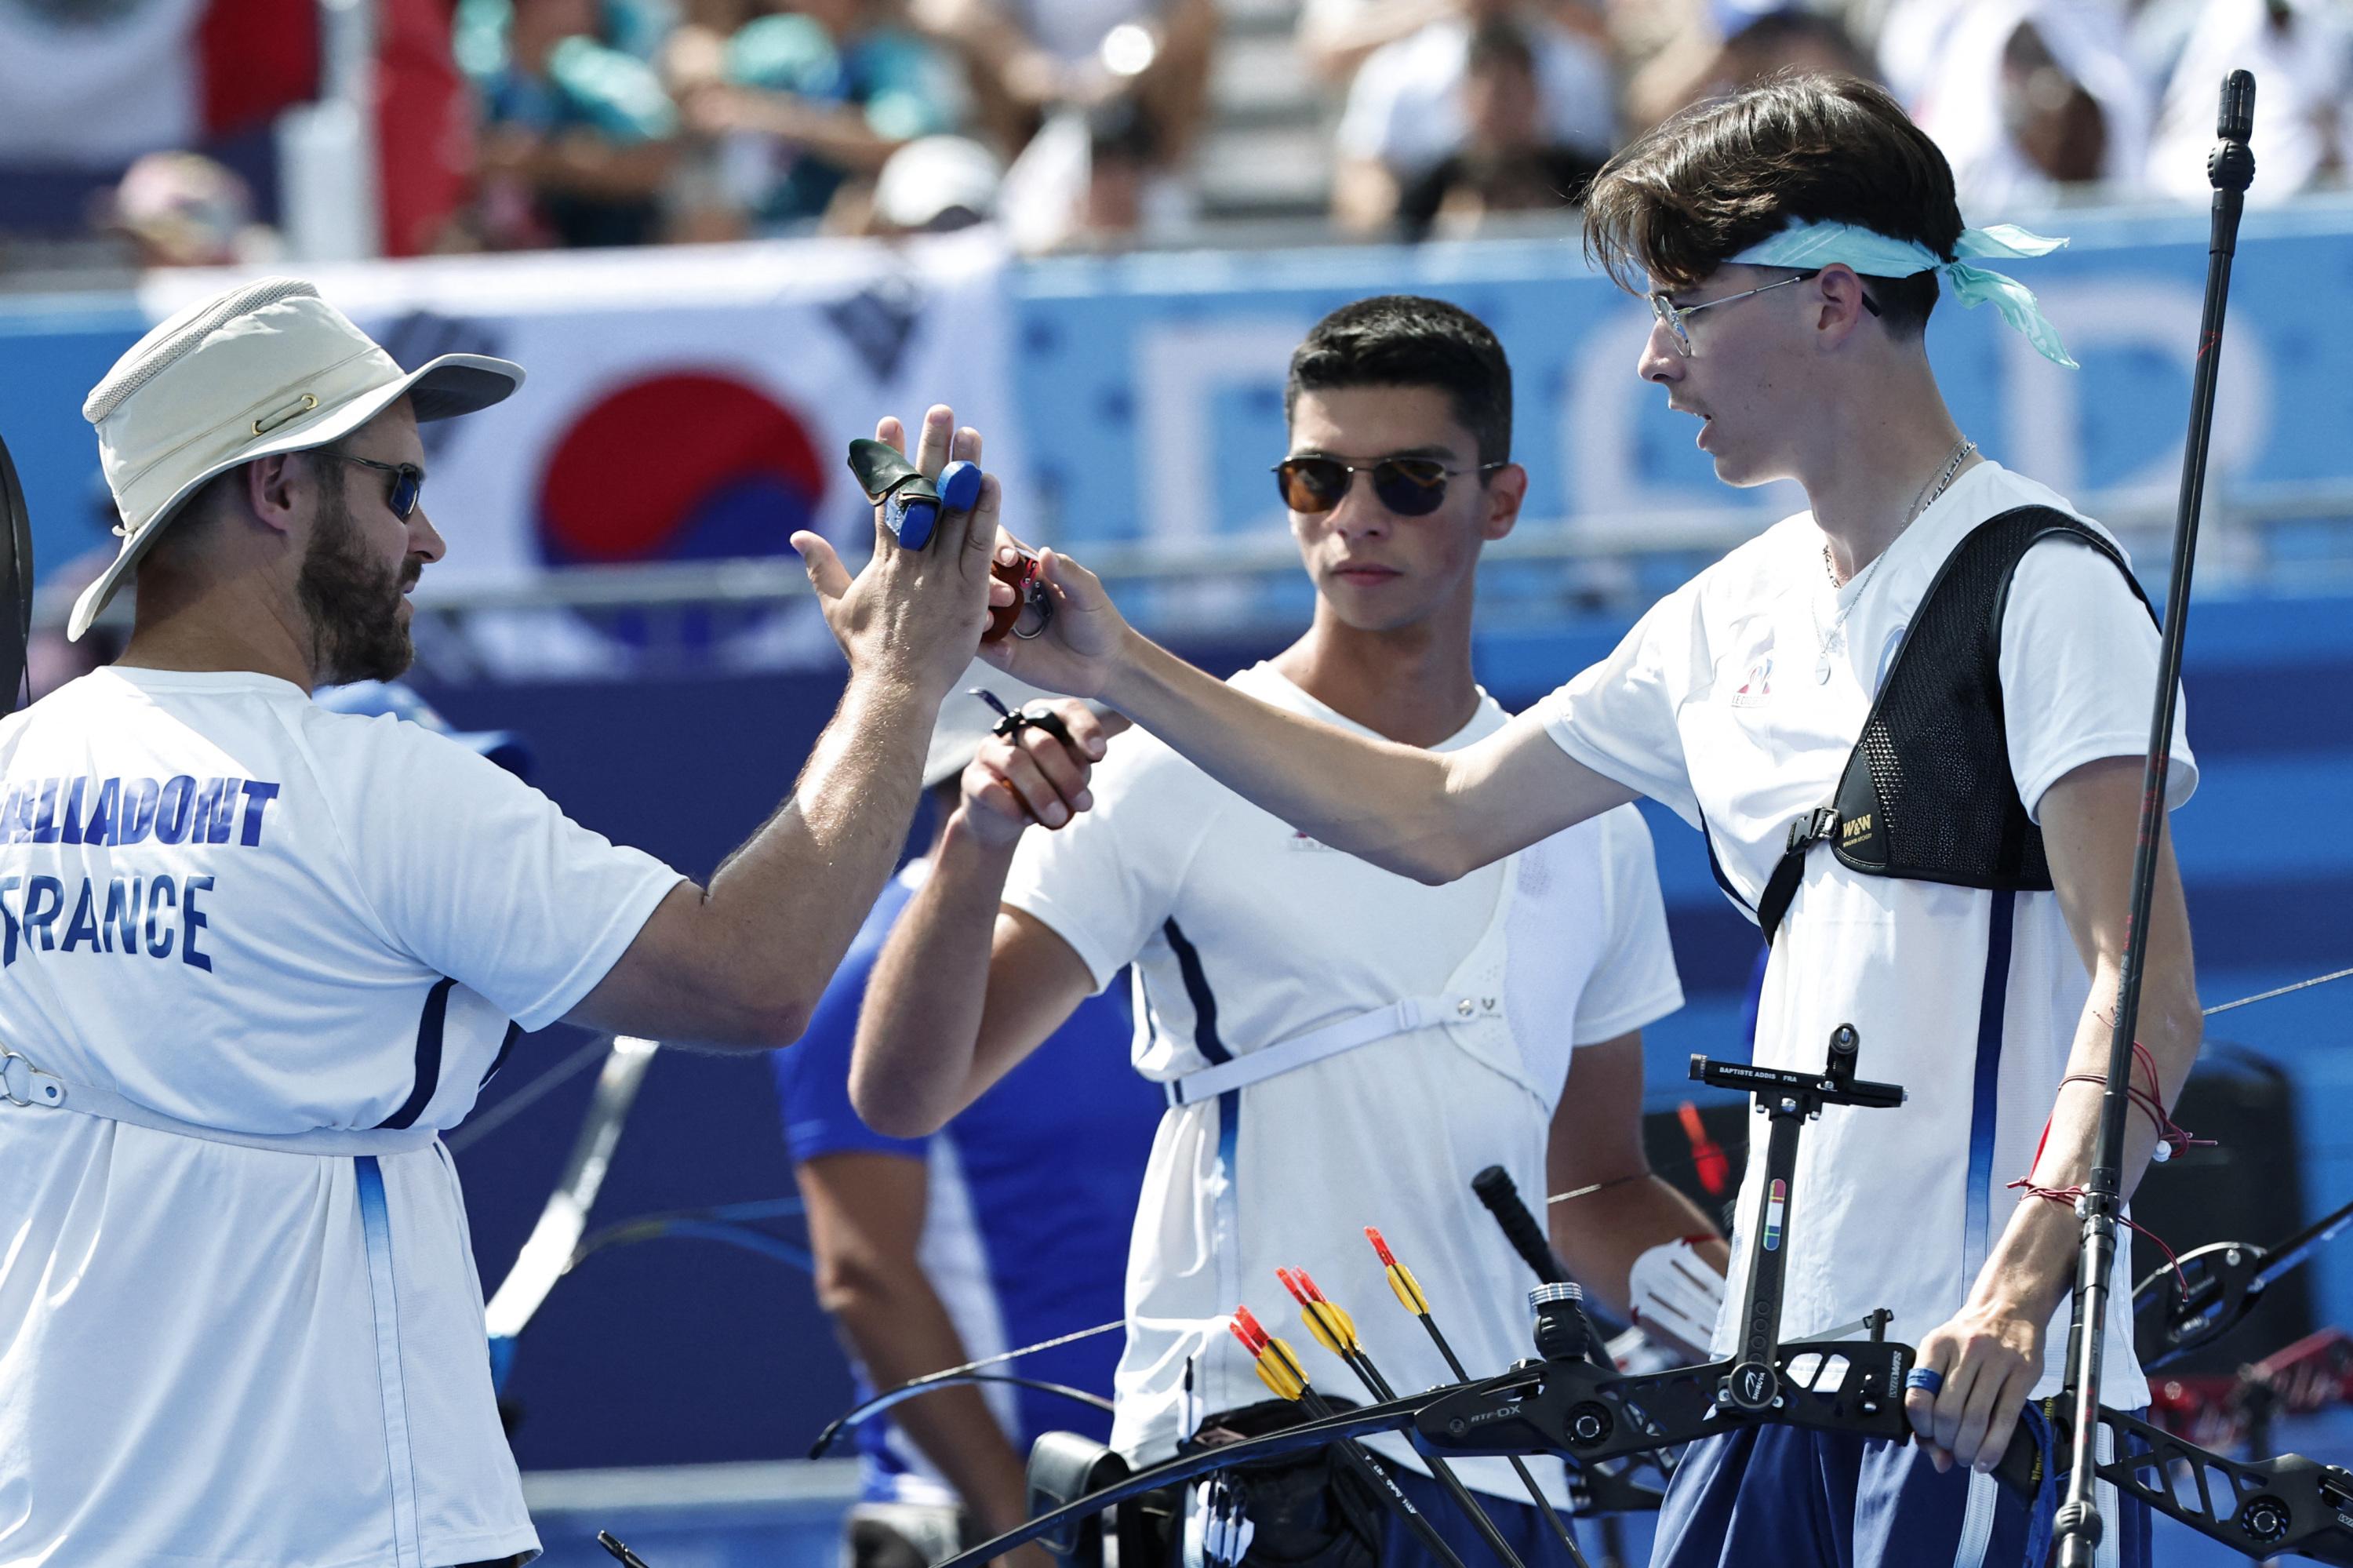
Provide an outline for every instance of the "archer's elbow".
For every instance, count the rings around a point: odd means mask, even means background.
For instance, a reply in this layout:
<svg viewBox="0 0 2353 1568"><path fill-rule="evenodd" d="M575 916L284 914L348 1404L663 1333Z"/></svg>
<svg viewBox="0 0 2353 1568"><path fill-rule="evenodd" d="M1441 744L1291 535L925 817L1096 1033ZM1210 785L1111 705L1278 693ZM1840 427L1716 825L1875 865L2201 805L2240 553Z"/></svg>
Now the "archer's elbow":
<svg viewBox="0 0 2353 1568"><path fill-rule="evenodd" d="M680 1010L699 1015L691 1029L697 1042L720 1048L750 1052L774 1050L792 1046L807 1032L822 992L781 978L764 983L751 986L712 984Z"/></svg>
<svg viewBox="0 0 2353 1568"><path fill-rule="evenodd" d="M914 1086L867 1067L854 1060L849 1083L849 1099L860 1120L873 1131L890 1139L914 1139L927 1138L939 1131L950 1117L925 1103L925 1097L913 1092Z"/></svg>

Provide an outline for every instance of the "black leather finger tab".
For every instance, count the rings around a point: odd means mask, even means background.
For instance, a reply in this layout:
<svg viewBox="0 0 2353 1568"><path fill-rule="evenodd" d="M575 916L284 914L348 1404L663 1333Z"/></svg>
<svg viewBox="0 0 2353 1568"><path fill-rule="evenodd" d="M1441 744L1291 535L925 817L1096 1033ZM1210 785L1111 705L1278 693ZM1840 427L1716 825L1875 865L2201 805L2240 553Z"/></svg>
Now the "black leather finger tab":
<svg viewBox="0 0 2353 1568"><path fill-rule="evenodd" d="M896 449L884 442L870 439L852 440L847 461L866 496L878 503L891 498L939 500L936 491L913 461Z"/></svg>

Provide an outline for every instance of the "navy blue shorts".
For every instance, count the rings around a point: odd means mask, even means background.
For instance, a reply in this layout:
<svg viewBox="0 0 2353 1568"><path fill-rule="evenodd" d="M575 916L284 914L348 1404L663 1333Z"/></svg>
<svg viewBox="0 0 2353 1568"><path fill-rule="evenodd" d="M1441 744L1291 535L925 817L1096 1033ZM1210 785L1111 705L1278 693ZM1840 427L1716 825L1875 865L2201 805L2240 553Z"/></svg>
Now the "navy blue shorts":
<svg viewBox="0 0 2353 1568"><path fill-rule="evenodd" d="M2033 1505L1993 1478L1957 1468L1939 1476L1924 1448L1768 1424L1733 1431L1691 1445L1669 1485L1651 1568L2042 1568L2025 1562L2034 1524ZM2098 1568L2151 1568L2150 1510L2102 1485L2097 1499L2105 1526Z"/></svg>

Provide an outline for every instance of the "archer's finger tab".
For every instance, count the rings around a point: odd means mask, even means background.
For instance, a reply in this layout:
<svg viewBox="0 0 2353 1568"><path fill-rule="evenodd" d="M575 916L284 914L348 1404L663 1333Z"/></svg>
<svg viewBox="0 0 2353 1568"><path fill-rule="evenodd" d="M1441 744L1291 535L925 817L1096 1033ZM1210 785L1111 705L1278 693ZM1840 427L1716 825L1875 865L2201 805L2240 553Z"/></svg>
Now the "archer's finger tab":
<svg viewBox="0 0 2353 1568"><path fill-rule="evenodd" d="M913 462L894 447L879 440L860 439L850 442L848 462L862 491L881 510L881 520L904 549L920 549L929 541L943 512L943 492ZM977 479L969 482L976 496Z"/></svg>

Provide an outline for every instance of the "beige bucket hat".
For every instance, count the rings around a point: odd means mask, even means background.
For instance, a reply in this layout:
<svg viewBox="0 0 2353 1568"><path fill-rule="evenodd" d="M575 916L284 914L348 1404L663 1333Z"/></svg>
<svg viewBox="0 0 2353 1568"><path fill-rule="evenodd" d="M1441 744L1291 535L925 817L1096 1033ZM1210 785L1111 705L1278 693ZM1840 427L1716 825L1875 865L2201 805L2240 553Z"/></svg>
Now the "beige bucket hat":
<svg viewBox="0 0 2353 1568"><path fill-rule="evenodd" d="M409 373L304 281L276 277L247 283L184 310L155 327L122 355L86 399L82 414L96 427L103 471L121 520L119 556L79 598L68 626L69 639L81 637L181 505L216 475L259 458L322 446L363 426L405 395L421 423L473 412L506 398L524 379L522 368L507 360L474 355L445 355Z"/></svg>

